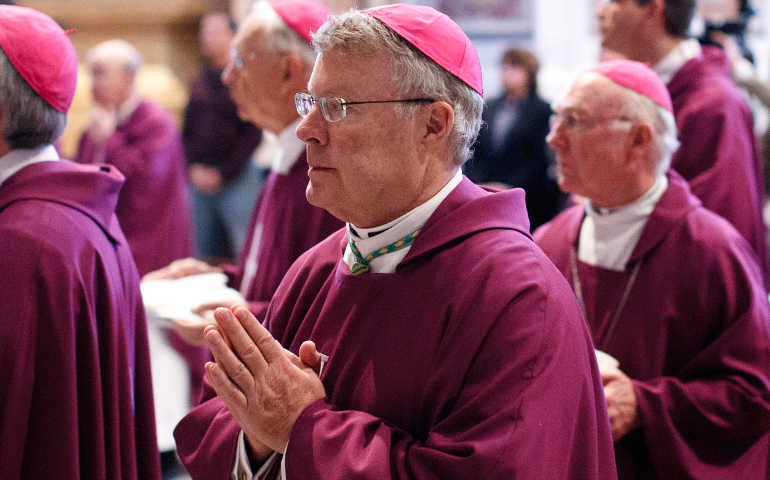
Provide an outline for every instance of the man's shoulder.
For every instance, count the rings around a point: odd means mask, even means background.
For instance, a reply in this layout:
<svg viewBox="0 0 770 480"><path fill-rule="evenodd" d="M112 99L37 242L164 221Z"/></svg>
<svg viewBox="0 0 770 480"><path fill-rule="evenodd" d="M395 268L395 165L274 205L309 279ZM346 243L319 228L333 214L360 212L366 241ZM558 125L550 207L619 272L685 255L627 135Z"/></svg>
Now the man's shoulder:
<svg viewBox="0 0 770 480"><path fill-rule="evenodd" d="M550 221L540 226L534 233L535 242L543 248L544 245L552 246L563 245L569 245L571 236L574 235L582 220L585 211L583 205L572 205L561 212Z"/></svg>
<svg viewBox="0 0 770 480"><path fill-rule="evenodd" d="M341 259L345 248L346 230L341 228L307 250L298 257L291 266L290 271L298 272L302 271L315 274L322 272L328 273L337 263Z"/></svg>
<svg viewBox="0 0 770 480"><path fill-rule="evenodd" d="M49 199L27 198L12 202L0 211L0 236L8 246L35 250L41 248L50 248L54 250L65 250L71 245L76 243L85 244L92 244L97 235L106 237L99 224L91 217L65 201L60 202Z"/></svg>
<svg viewBox="0 0 770 480"><path fill-rule="evenodd" d="M68 206L45 200L34 200L16 201L0 212L0 250L4 258L2 271L21 271L34 270L54 274L59 278L72 277L76 276L74 266L76 258L89 258L97 250L95 243L97 225L90 219Z"/></svg>
<svg viewBox="0 0 770 480"><path fill-rule="evenodd" d="M746 104L745 99L722 65L714 62L705 52L699 57L692 59L680 68L668 86L676 111L685 107L702 109L711 108L719 108L723 106L738 105L742 107Z"/></svg>
<svg viewBox="0 0 770 480"><path fill-rule="evenodd" d="M141 128L152 128L171 129L176 130L176 125L170 112L153 100L146 99L142 99L134 112L129 118L126 125L130 127Z"/></svg>
<svg viewBox="0 0 770 480"><path fill-rule="evenodd" d="M702 206L698 206L687 213L682 219L677 228L680 237L677 241L680 245L682 252L688 251L698 252L697 256L701 258L716 255L722 255L726 252L733 252L739 249L751 249L745 239L728 220Z"/></svg>

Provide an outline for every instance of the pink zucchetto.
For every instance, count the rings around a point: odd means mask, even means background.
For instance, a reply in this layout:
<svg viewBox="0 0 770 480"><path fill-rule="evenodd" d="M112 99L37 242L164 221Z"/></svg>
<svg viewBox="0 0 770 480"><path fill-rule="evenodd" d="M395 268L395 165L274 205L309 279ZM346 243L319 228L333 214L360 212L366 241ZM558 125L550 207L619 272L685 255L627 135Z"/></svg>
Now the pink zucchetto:
<svg viewBox="0 0 770 480"><path fill-rule="evenodd" d="M310 44L311 42L311 36L327 19L330 13L329 9L323 4L316 0L272 0L270 5L289 27L302 38Z"/></svg>
<svg viewBox="0 0 770 480"><path fill-rule="evenodd" d="M14 68L36 93L54 108L65 114L72 103L77 79L77 55L66 33L56 22L46 15L30 8L8 5L0 5L0 46Z"/></svg>
<svg viewBox="0 0 770 480"><path fill-rule="evenodd" d="M361 12L380 21L420 51L481 95L483 95L483 86L481 68L477 52L470 40L458 25L447 16L431 7L405 4L393 4L366 9Z"/></svg>
<svg viewBox="0 0 770 480"><path fill-rule="evenodd" d="M668 90L662 81L656 73L644 63L627 60L614 60L601 63L588 71L597 73L609 79L617 84L630 89L650 99L673 114L673 108L671 99Z"/></svg>

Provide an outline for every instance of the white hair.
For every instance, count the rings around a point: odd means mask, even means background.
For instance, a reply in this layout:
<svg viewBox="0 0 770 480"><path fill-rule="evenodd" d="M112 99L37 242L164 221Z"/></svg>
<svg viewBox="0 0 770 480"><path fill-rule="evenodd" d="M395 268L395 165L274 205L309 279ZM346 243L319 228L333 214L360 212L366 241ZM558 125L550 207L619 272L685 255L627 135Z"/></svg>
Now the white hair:
<svg viewBox="0 0 770 480"><path fill-rule="evenodd" d="M482 123L483 98L473 89L430 59L378 20L364 13L352 10L343 14L333 16L313 35L313 42L318 54L334 50L350 54L371 56L380 52L387 52L392 56L393 82L405 97L423 97L445 102L453 108L454 121L450 135L450 145L453 161L460 166L472 156L472 148ZM413 104L405 104L400 106L401 115L410 115L420 106Z"/></svg>
<svg viewBox="0 0 770 480"><path fill-rule="evenodd" d="M112 39L99 43L88 51L86 58L88 64L92 65L97 62L118 63L124 67L129 72L136 74L142 66L142 56L135 47L125 40L119 39Z"/></svg>
<svg viewBox="0 0 770 480"><path fill-rule="evenodd" d="M672 113L649 98L631 89L623 88L624 95L623 99L624 111L620 113L631 120L641 121L649 123L653 126L655 137L655 144L654 148L656 153L655 174L663 174L669 168L672 156L679 147L680 143L677 137L677 129L674 116Z"/></svg>
<svg viewBox="0 0 770 480"><path fill-rule="evenodd" d="M242 23L243 28L257 28L264 34L265 42L265 48L276 53L286 53L291 52L299 54L308 71L312 70L315 59L315 53L313 49L307 42L288 26L267 0L258 0L252 6L247 16Z"/></svg>

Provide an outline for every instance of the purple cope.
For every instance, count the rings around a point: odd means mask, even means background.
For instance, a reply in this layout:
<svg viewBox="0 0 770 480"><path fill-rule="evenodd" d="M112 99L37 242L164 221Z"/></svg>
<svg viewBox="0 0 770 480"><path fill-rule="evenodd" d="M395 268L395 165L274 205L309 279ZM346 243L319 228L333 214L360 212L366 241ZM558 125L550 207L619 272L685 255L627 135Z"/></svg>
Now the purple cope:
<svg viewBox="0 0 770 480"><path fill-rule="evenodd" d="M160 479L147 332L136 267L114 212L123 178L112 166L82 166L63 160L32 164L18 171L0 186L0 304L3 308L3 320L0 324L0 436L0 479Z"/></svg>
<svg viewBox="0 0 770 480"><path fill-rule="evenodd" d="M669 186L650 215L624 272L618 272L576 261L589 326L596 346L619 360L619 368L632 379L638 401L641 427L629 433L614 446L620 479L728 479L769 478L770 432L770 313L761 275L752 250L742 236L723 219L704 208L678 173L669 171ZM567 278L571 278L571 257L578 241L585 208L579 205L571 207L535 232L535 240ZM612 327L615 312L634 268L639 263L638 274L616 325Z"/></svg>
<svg viewBox="0 0 770 480"><path fill-rule="evenodd" d="M114 133L105 143L102 162L116 166L127 178L115 210L133 253L140 276L165 266L177 259L189 257L192 253L192 232L186 176L186 167L180 135L170 114L150 101L142 100L125 122L119 124ZM88 164L99 160L99 148L90 137L86 131L80 139L76 162Z"/></svg>
<svg viewBox="0 0 770 480"><path fill-rule="evenodd" d="M615 479L612 444L602 388L590 338L568 285L531 239L522 189L491 194L464 179L433 213L395 273L353 276L341 258L348 238L342 229L300 257L291 267L268 308L264 324L283 346L296 353L303 340L312 340L329 358L321 378L328 396L305 409L293 427L286 457L287 478L368 479L429 479L508 478ZM175 432L179 454L194 479L227 479L234 463L238 427L223 404L208 387L209 398L180 422Z"/></svg>

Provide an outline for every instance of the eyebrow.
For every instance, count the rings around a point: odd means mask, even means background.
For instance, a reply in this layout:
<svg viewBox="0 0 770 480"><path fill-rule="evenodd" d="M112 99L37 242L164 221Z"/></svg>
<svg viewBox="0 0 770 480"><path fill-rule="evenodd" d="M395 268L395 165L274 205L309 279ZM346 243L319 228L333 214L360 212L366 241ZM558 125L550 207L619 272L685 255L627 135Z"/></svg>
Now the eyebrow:
<svg viewBox="0 0 770 480"><path fill-rule="evenodd" d="M571 106L562 106L557 104L553 107L553 111L556 112L561 112L565 113L567 112L572 113L585 114L586 110L579 107Z"/></svg>

